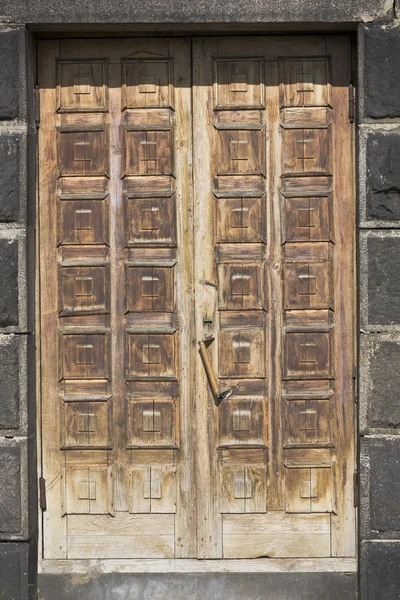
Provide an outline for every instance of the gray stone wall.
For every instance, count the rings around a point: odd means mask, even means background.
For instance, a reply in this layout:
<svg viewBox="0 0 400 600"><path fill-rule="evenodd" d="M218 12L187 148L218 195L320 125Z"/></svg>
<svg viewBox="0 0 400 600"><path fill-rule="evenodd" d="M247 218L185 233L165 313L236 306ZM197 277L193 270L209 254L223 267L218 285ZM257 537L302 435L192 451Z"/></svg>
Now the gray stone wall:
<svg viewBox="0 0 400 600"><path fill-rule="evenodd" d="M24 600L35 597L37 515L35 405L34 268L35 179L34 58L34 40L26 25L40 31L50 27L80 29L79 23L101 32L118 29L133 30L139 23L162 23L171 30L192 24L229 23L229 27L264 31L325 29L348 30L358 25L358 145L360 356L359 412L360 416L360 516L361 600L398 600L400 595L400 201L400 30L392 0L340 0L332 4L322 0L227 0L223 1L149 0L145 3L134 0L75 0L65 4L47 0L0 0L0 397L0 597L4 589L7 600ZM337 583L320 573L320 580L327 587L319 588L314 577L289 576L250 585L250 578L245 577L247 595L277 599L275 592L279 588L279 600L307 595L312 588L319 598L356 597L354 585L338 574ZM99 584L109 599L114 591L93 578L93 589L70 588L71 597L78 598L80 592L97 599ZM54 600L68 582L50 575L47 581L48 597ZM216 578L202 584L193 575L188 589L202 598ZM171 598L176 596L170 579L164 577L157 590L171 590ZM233 597L229 583L218 580L218 592ZM160 577L142 576L143 585L156 584ZM115 585L115 590L126 589L125 582L113 582L112 576L106 585Z"/></svg>
<svg viewBox="0 0 400 600"><path fill-rule="evenodd" d="M24 26L1 26L0 31L0 272L0 538L0 596L10 600L24 600L33 595L34 567L36 520L34 505L36 496L35 400L33 320L34 296L32 286L28 285L28 271L32 283L34 271L34 242L32 218L35 204L34 138L36 133L33 113L33 57L31 37Z"/></svg>
<svg viewBox="0 0 400 600"><path fill-rule="evenodd" d="M359 38L359 144L360 292L360 474L361 488L360 511L361 600L397 600L400 596L400 28L394 22L380 23L361 28Z"/></svg>

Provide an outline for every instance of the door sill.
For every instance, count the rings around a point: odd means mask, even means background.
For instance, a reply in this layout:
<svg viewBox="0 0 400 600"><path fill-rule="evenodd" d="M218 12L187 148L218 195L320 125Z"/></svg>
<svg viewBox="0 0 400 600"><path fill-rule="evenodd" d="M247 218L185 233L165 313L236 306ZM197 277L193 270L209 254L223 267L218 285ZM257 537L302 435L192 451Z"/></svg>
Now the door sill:
<svg viewBox="0 0 400 600"><path fill-rule="evenodd" d="M47 574L84 573L178 573L246 573L291 572L357 572L357 558L301 558L286 559L282 558L261 558L259 559L234 559L212 560L184 559L143 559L75 560L42 560L39 564L39 573Z"/></svg>

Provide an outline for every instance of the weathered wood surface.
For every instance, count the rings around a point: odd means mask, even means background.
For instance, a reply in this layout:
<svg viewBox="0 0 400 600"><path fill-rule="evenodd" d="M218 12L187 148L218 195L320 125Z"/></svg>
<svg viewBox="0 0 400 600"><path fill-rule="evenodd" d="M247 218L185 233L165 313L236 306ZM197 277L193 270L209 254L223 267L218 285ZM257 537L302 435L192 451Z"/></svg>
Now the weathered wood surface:
<svg viewBox="0 0 400 600"><path fill-rule="evenodd" d="M44 514L44 559L165 559L164 569L176 559L245 559L264 556L301 559L355 556L355 513L353 505L354 427L352 372L354 361L354 217L352 131L347 112L350 77L350 42L347 36L201 37L193 40L193 61L190 65L190 39L48 40L39 43L39 82L41 98L41 124L39 132L40 302L41 355L40 367L43 474L47 482L48 510ZM234 394L215 403L198 350L198 342L211 335L216 339L206 348L220 391L230 388Z"/></svg>

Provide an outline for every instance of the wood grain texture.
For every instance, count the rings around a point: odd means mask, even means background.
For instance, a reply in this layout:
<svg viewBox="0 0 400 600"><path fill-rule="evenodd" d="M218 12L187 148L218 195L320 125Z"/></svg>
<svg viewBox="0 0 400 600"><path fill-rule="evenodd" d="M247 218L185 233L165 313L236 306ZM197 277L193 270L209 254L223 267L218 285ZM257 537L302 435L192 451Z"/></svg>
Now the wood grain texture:
<svg viewBox="0 0 400 600"><path fill-rule="evenodd" d="M224 573L223 559L230 558L243 573L263 557L313 561L302 563L280 562L277 569L318 568L318 561L336 558L339 571L355 554L355 514L352 489L355 464L352 370L355 359L354 278L355 227L353 130L348 118L348 85L350 81L350 39L346 36L228 37L50 40L39 43L39 81L41 101L39 140L39 285L41 345L40 377L43 474L47 483L48 509L43 515L43 560L77 561L87 559L135 561L157 560L165 572L198 557L212 571L211 558ZM230 390L221 401L211 391L197 345L211 335L207 350L217 391Z"/></svg>

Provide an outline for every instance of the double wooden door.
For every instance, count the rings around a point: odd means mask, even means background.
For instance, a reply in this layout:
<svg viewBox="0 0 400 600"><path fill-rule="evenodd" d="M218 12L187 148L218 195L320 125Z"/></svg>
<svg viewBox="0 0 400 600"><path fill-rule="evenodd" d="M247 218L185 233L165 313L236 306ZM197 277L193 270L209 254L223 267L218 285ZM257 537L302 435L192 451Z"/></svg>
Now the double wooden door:
<svg viewBox="0 0 400 600"><path fill-rule="evenodd" d="M355 521L353 499L354 449L354 406L352 372L354 361L354 205L352 193L352 128L349 120L350 40L345 36L238 37L51 40L39 44L40 127L39 132L39 190L41 377L41 462L48 503L43 515L43 558L56 559L348 557L355 553ZM221 394L212 394L213 381Z"/></svg>

